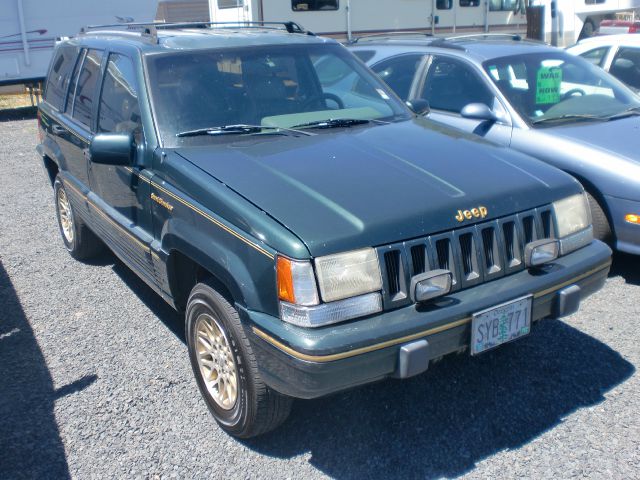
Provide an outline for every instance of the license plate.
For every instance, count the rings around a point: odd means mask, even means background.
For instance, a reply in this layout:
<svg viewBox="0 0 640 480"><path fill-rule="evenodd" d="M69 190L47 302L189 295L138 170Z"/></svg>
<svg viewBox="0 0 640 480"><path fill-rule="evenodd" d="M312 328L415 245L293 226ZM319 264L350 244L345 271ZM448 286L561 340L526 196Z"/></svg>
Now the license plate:
<svg viewBox="0 0 640 480"><path fill-rule="evenodd" d="M471 351L472 355L478 354L526 335L530 332L532 295L530 295L473 314L472 318Z"/></svg>

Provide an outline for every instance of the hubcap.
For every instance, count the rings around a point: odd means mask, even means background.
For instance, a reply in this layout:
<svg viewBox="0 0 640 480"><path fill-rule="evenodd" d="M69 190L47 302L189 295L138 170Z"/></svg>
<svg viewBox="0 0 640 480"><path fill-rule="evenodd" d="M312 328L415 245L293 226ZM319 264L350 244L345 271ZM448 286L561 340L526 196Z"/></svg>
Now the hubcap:
<svg viewBox="0 0 640 480"><path fill-rule="evenodd" d="M220 407L229 411L235 404L237 397L238 376L232 352L227 338L218 321L208 314L201 314L196 320L196 338L197 344L196 351L200 373L211 396Z"/></svg>
<svg viewBox="0 0 640 480"><path fill-rule="evenodd" d="M72 243L74 239L73 218L71 208L66 193L63 188L58 189L57 200L59 216L63 234L68 243Z"/></svg>

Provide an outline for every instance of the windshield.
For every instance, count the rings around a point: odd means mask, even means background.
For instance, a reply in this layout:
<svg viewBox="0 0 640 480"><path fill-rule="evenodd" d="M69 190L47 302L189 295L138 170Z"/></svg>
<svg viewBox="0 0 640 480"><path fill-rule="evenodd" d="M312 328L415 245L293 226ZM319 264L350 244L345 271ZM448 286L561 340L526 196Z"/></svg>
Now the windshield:
<svg viewBox="0 0 640 480"><path fill-rule="evenodd" d="M247 135L285 133L284 129L331 120L331 127L346 127L377 120L392 121L411 117L411 113L384 84L359 63L349 52L339 45L288 45L219 50L193 51L148 56L146 60L156 122L165 147L199 144L228 139L230 135L219 135L221 126L226 134ZM341 119L356 120L361 122L335 122ZM204 130L203 135L193 135L196 130Z"/></svg>
<svg viewBox="0 0 640 480"><path fill-rule="evenodd" d="M640 100L627 88L604 71L581 58L570 55L562 51L553 51L498 58L484 62L484 67L494 82L520 115L532 125L537 126L579 122L587 120L602 121L615 117L619 118L623 112L629 112L640 107Z"/></svg>

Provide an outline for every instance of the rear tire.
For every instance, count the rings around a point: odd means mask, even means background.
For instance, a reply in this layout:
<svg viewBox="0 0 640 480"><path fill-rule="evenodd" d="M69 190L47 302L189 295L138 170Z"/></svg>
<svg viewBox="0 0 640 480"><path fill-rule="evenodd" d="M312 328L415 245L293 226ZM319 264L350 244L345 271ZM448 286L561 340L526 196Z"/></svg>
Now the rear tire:
<svg viewBox="0 0 640 480"><path fill-rule="evenodd" d="M240 438L248 438L258 436L274 429L285 421L291 410L292 398L279 394L268 387L260 377L256 360L249 341L245 334L236 309L210 284L206 282L196 284L191 293L186 307L186 336L190 360L199 389L210 411L222 429L231 435Z"/></svg>
<svg viewBox="0 0 640 480"><path fill-rule="evenodd" d="M56 212L59 228L65 247L71 256L77 260L86 260L95 256L103 250L104 245L87 226L81 218L75 214L63 182L57 175L54 182L54 189Z"/></svg>
<svg viewBox="0 0 640 480"><path fill-rule="evenodd" d="M597 239L609 243L612 239L612 233L606 213L599 203L591 194L587 192L587 195L590 207L592 217L594 236Z"/></svg>

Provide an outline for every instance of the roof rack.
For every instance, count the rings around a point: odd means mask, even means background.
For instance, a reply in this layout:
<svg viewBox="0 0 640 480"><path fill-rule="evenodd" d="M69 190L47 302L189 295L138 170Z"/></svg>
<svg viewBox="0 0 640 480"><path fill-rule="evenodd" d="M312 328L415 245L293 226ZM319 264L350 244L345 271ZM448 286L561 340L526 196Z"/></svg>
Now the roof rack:
<svg viewBox="0 0 640 480"><path fill-rule="evenodd" d="M447 40L454 40L477 39L487 39L502 38L506 38L510 39L514 41L521 41L523 40L522 36L518 34L500 33L480 33L476 34L468 34L456 35L448 37L443 37Z"/></svg>
<svg viewBox="0 0 640 480"><path fill-rule="evenodd" d="M147 37L156 44L158 40L157 31L164 29L195 28L201 28L214 27L234 29L240 28L244 29L254 28L283 29L290 33L314 35L293 21L281 22L248 21L236 22L205 22L195 21L193 22L176 22L172 23L162 22L140 22L91 25L81 28L80 33L84 34L93 33L105 33L127 35L133 35L137 31L139 35ZM108 30L110 29L125 29L123 30Z"/></svg>
<svg viewBox="0 0 640 480"><path fill-rule="evenodd" d="M354 38L350 43L354 44L364 40L365 41L372 39L396 36L421 36L432 37L434 36L430 33L422 31L391 31L389 32L382 32L365 35Z"/></svg>

